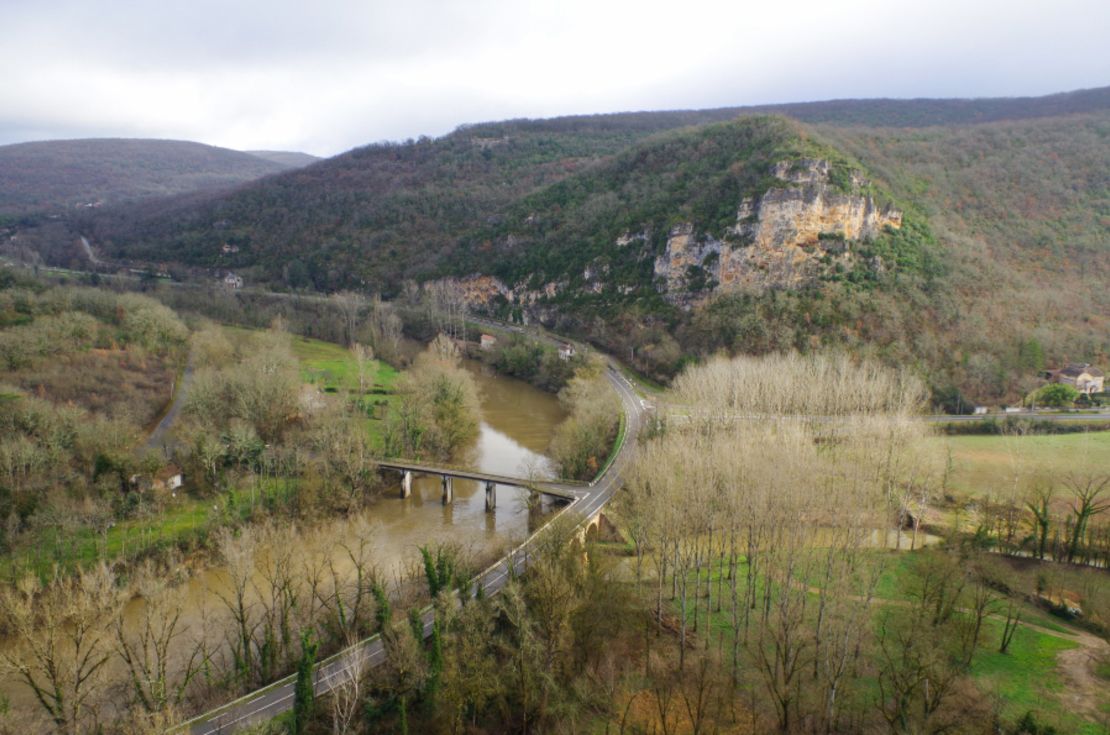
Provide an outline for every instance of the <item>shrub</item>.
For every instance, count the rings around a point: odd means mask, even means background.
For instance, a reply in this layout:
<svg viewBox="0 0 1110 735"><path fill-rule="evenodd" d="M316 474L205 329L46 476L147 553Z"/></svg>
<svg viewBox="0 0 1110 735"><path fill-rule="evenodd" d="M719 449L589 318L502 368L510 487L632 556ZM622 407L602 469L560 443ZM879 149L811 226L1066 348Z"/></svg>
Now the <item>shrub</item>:
<svg viewBox="0 0 1110 735"><path fill-rule="evenodd" d="M1052 383L1032 392L1025 400L1025 405L1036 406L1042 406L1063 408L1072 406L1081 394L1077 389L1069 385L1061 383Z"/></svg>

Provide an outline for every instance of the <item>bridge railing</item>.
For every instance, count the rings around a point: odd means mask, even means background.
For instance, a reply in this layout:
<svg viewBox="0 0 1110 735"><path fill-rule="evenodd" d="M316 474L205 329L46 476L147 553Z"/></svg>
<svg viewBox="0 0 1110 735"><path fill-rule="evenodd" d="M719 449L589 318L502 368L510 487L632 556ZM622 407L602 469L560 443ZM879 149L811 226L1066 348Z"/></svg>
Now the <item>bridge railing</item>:
<svg viewBox="0 0 1110 735"><path fill-rule="evenodd" d="M583 497L577 497L556 512L551 519L503 556L476 575L473 580L474 592L504 564L508 577L515 574L518 565L527 566L528 550L542 535L549 532L555 519L576 512L578 507L583 501ZM230 702L193 718L173 728L171 732L187 732L200 723L217 721L222 714L233 712L235 707L281 687L290 685L296 678L295 672L264 687L247 693ZM593 480L587 483L578 481L538 481L537 484L556 484L579 485L592 487L606 475L623 447L627 428L627 414L622 400L621 413L617 439L608 459ZM314 681L316 687L320 685L320 671L364 650L381 638L380 632L375 634L341 650L317 663ZM414 464L431 469L433 465L426 465L399 458L382 458L379 462L403 464ZM434 613L434 605L430 604L420 609L419 613L422 620ZM476 471L465 468L457 468L461 471L471 473ZM579 525L589 520L584 516L580 520ZM453 470L449 465L442 465L442 469ZM429 629L425 619L425 630ZM217 728L232 724L226 723Z"/></svg>
<svg viewBox="0 0 1110 735"><path fill-rule="evenodd" d="M441 470L446 474L455 473L498 477L513 481L523 487L527 487L532 484L539 485L548 485L555 484L587 487L593 483L577 480L515 477L510 475L485 471L469 467L447 463L430 463L409 458L391 457L389 458L378 458L374 461L380 465L404 465L415 467L424 468L431 472ZM604 473L599 473L599 477Z"/></svg>

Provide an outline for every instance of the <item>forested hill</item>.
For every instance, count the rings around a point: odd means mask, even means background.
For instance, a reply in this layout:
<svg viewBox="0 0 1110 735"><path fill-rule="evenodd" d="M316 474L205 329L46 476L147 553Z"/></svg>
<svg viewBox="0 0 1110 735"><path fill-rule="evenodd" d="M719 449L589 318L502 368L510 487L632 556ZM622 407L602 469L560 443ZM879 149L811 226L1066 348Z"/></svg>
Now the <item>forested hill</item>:
<svg viewBox="0 0 1110 735"><path fill-rule="evenodd" d="M1031 120L1036 125L1048 120L1074 121L1110 110L1109 87L1040 97L963 100L847 100L760 107L689 111L647 112L511 121L464 126L442 138L369 146L217 196L201 194L152 201L108 212L91 212L83 227L96 235L102 247L114 256L214 266L228 264L218 251L224 242L241 246L235 267L258 267L257 276L291 286L332 290L350 285L389 288L405 277L421 277L435 271L462 238L500 219L520 199L610 158L649 138L677 128L701 126L759 112L776 112L855 136L861 128L926 126L947 130L969 122ZM1039 182L1025 180L1032 197ZM865 164L867 152L857 152ZM959 167L969 160L952 160Z"/></svg>
<svg viewBox="0 0 1110 735"><path fill-rule="evenodd" d="M1107 343L1107 174L1110 169L1110 96L1105 89L1023 100L829 102L789 107L810 123L726 111L635 113L467 125L442 138L370 146L216 196L194 195L95 212L79 224L109 256L235 268L255 283L330 291L351 287L397 296L405 279L463 278L467 295L499 314L543 319L635 356L639 366L665 378L691 356L719 350L755 352L840 344L927 372L939 394L959 390L977 400L1020 397L1041 364L1072 360L1103 361ZM221 246L239 246L229 261Z"/></svg>
<svg viewBox="0 0 1110 735"><path fill-rule="evenodd" d="M0 146L0 214L22 214L43 211L55 212L108 205L126 201L236 185L307 163L276 159L273 154L257 155L186 141L131 139L81 139L34 142Z"/></svg>
<svg viewBox="0 0 1110 735"><path fill-rule="evenodd" d="M575 128L581 132L622 131L646 134L681 127L726 121L742 115L782 115L802 122L840 126L895 127L923 127L1020 120L1105 111L1110 110L1110 86L1035 97L879 99L847 99L807 102L728 107L698 110L650 111L556 117L545 120L521 120L478 124L462 128L474 132L506 132L529 130L564 131Z"/></svg>

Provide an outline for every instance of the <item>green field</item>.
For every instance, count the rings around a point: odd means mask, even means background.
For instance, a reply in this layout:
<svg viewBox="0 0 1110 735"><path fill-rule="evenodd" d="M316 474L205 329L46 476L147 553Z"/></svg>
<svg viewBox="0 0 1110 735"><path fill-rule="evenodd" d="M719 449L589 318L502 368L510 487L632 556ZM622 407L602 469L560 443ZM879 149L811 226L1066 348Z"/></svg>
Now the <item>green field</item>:
<svg viewBox="0 0 1110 735"><path fill-rule="evenodd" d="M233 489L215 498L200 500L179 498L177 502L146 516L115 522L101 531L86 527L74 529L46 528L40 534L33 547L22 549L0 560L0 578L14 579L28 572L48 576L55 565L66 571L89 566L101 560L116 561L137 559L156 551L187 547L202 543L209 532L230 522L238 522L249 518L257 505L286 502L292 485L280 479L258 480L254 488Z"/></svg>
<svg viewBox="0 0 1110 735"><path fill-rule="evenodd" d="M308 338L295 336L292 340L292 347L294 354L301 363L303 376L306 381L319 385L323 390L330 392L341 390L357 391L359 387L358 371L356 362L350 350L336 344ZM384 391L390 391L399 373L395 369L383 362L376 360L367 362L366 377L368 385Z"/></svg>
<svg viewBox="0 0 1110 735"><path fill-rule="evenodd" d="M306 382L317 386L326 393L345 393L358 401L359 383L358 365L350 349L335 344L305 337L292 337L293 354L300 360L302 377ZM367 429L376 447L381 448L382 421L393 398L393 387L400 373L386 363L372 359L366 363L364 379L367 394L361 397L361 402L367 413Z"/></svg>
<svg viewBox="0 0 1110 735"><path fill-rule="evenodd" d="M1001 713L1004 720L1015 721L1030 710L1040 722L1054 723L1061 732L1089 733L1093 735L1104 731L1098 725L1084 720L1071 713L1061 699L1065 686L1057 667L1057 657L1060 652L1077 647L1078 643L1022 627L1017 630L1006 655L998 652L998 642L1001 638L1002 622L988 619L984 624L983 635L984 644L976 656L971 668L971 674L979 687L998 696L1001 703Z"/></svg>
<svg viewBox="0 0 1110 735"><path fill-rule="evenodd" d="M88 566L102 559L116 560L136 557L156 546L165 545L176 545L202 532L212 514L212 501L188 501L178 506L164 510L155 517L115 522L101 533L87 527L71 530L52 528L43 529L33 546L6 557L0 565L4 578L15 578L26 572L47 575L55 564L65 570Z"/></svg>
<svg viewBox="0 0 1110 735"><path fill-rule="evenodd" d="M1030 604L1021 603L1021 620L1044 630L1020 626L1006 655L998 652L1003 622L996 617L985 619L980 646L970 672L975 684L986 692L998 696L1004 721L1014 722L1030 710L1039 722L1055 724L1059 732L1093 734L1105 732L1099 726L1080 717L1069 710L1061 695L1065 690L1065 684L1058 667L1057 656L1063 651L1074 648L1079 644L1070 638L1071 631L1050 615ZM875 605L903 605L910 598L907 586L915 560L915 552L878 552L887 554L875 596ZM721 611L711 614L714 638L731 639L731 610L727 602L728 586L726 581L724 591L726 598ZM688 623L693 624L693 579L689 586L691 596L687 613ZM715 570L711 575L714 598L717 594L717 574ZM672 605L672 612L677 615L680 609L676 600ZM1110 706L1110 687L1108 692L1104 706ZM702 626L706 622L702 611ZM740 577L744 576L742 563ZM704 571L702 589L704 594Z"/></svg>
<svg viewBox="0 0 1110 735"><path fill-rule="evenodd" d="M1013 436L953 436L930 439L951 452L953 471L949 486L957 493L971 495L1008 495L1016 491L1023 492L1038 481L1055 480L1057 484L1069 473L1110 472L1110 431L1049 435Z"/></svg>

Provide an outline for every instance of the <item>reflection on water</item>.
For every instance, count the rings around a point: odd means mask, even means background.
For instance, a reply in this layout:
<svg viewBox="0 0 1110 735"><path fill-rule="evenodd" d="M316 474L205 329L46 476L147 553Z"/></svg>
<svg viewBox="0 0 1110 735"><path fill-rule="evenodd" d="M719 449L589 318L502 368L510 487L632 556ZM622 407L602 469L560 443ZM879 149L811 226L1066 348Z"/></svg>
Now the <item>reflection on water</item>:
<svg viewBox="0 0 1110 735"><path fill-rule="evenodd" d="M387 474L385 479L389 487L383 496L366 514L381 526L375 535L379 558L384 567L391 568L411 562L419 546L430 543L451 543L482 555L523 540L536 520L528 511L525 501L528 493L518 488L498 485L496 511L489 514L485 509L485 492L481 482L453 480L454 502L442 505L442 488L440 477L414 477L412 496L403 500L399 498L399 476ZM520 381L500 376L477 361L466 360L463 365L473 374L480 393L482 413L479 436L473 446L456 458L455 463L491 473L522 477L551 478L555 475L550 461L545 455L557 425L564 419L565 413L557 398Z"/></svg>
<svg viewBox="0 0 1110 735"><path fill-rule="evenodd" d="M495 512L485 511L485 487L473 481L455 480L453 486L454 503L443 505L440 477L415 477L410 498L400 499L398 474L385 473L386 488L381 497L355 518L331 519L297 537L297 556L305 565L333 562L338 569L350 569L344 547L353 548L368 538L375 565L389 583L419 562L418 548L423 545L453 544L475 559L489 560L528 536L550 508L552 501L545 499L540 513L530 512L525 502L527 491L498 485ZM455 462L496 474L553 478L551 463L544 455L557 425L566 416L556 397L524 383L496 375L475 361L466 362L480 388L482 412L480 436ZM228 591L228 574L217 564L193 575L186 583L186 606L180 621L195 632L206 628L204 620L223 607L219 597ZM37 707L28 688L9 679L0 681L0 691L17 711ZM137 599L128 604L123 617L126 625L137 625L141 618L143 602ZM108 666L121 671L121 664L113 659Z"/></svg>

